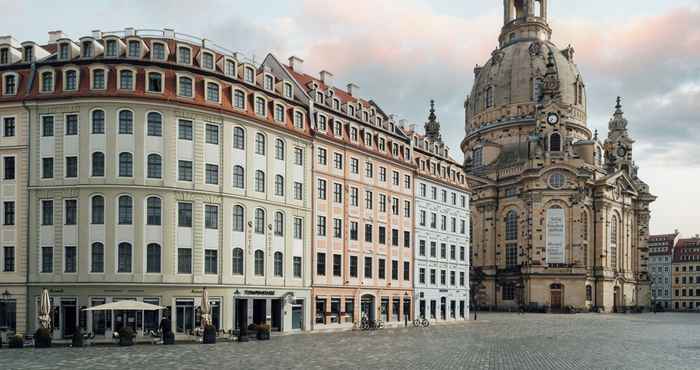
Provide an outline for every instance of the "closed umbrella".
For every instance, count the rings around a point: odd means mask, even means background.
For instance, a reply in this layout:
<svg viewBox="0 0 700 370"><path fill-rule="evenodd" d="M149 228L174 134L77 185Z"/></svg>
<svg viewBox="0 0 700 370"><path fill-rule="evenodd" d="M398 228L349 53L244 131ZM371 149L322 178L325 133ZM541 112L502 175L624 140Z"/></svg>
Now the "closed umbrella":
<svg viewBox="0 0 700 370"><path fill-rule="evenodd" d="M39 316L39 320L41 328L48 329L50 326L51 318L50 313L51 315L51 306L50 301L49 294L47 289L43 289L40 299Z"/></svg>
<svg viewBox="0 0 700 370"><path fill-rule="evenodd" d="M206 328L211 322L211 307L209 303L208 294L207 288L205 287L202 292L201 315L201 324L202 328Z"/></svg>

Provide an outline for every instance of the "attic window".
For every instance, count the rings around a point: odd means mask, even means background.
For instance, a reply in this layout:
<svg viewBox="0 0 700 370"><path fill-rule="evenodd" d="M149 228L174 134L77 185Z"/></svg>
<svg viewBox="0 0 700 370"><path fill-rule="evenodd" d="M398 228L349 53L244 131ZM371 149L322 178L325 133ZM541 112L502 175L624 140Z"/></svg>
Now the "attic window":
<svg viewBox="0 0 700 370"><path fill-rule="evenodd" d="M348 105L348 113L350 116L354 116L355 114L355 107L351 105Z"/></svg>
<svg viewBox="0 0 700 370"><path fill-rule="evenodd" d="M179 48L178 46L178 63L183 64L191 64L191 51L189 47L184 46L180 46Z"/></svg>
<svg viewBox="0 0 700 370"><path fill-rule="evenodd" d="M214 60L213 54L206 52L205 51L202 55L202 67L206 69L213 70L214 68L214 63L213 58Z"/></svg>
<svg viewBox="0 0 700 370"><path fill-rule="evenodd" d="M70 59L69 58L70 49L68 43L61 43L59 46L59 59L64 60Z"/></svg>
<svg viewBox="0 0 700 370"><path fill-rule="evenodd" d="M274 77L270 75L265 75L264 82L264 87L266 90L273 91L274 89Z"/></svg>
<svg viewBox="0 0 700 370"><path fill-rule="evenodd" d="M284 96L288 98L292 98L293 90L292 91L292 86L290 83L286 82L284 85Z"/></svg>
<svg viewBox="0 0 700 370"><path fill-rule="evenodd" d="M0 50L0 64L8 64L9 62L9 49L7 48L3 48L1 49Z"/></svg>
<svg viewBox="0 0 700 370"><path fill-rule="evenodd" d="M165 44L158 42L154 42L152 45L152 53L151 55L153 60L161 60L161 61L166 59L165 52Z"/></svg>
<svg viewBox="0 0 700 370"><path fill-rule="evenodd" d="M139 58L141 55L141 46L140 41L136 40L132 40L128 42L128 57L133 58Z"/></svg>
<svg viewBox="0 0 700 370"><path fill-rule="evenodd" d="M248 83L254 83L254 72L253 68L249 67L246 67L244 73L244 81Z"/></svg>
<svg viewBox="0 0 700 370"><path fill-rule="evenodd" d="M335 110L339 110L340 108L340 101L337 99L333 99L333 107Z"/></svg>
<svg viewBox="0 0 700 370"><path fill-rule="evenodd" d="M235 77L236 73L236 65L234 61L230 60L226 60L225 65L225 72L227 76Z"/></svg>
<svg viewBox="0 0 700 370"><path fill-rule="evenodd" d="M32 62L34 61L33 48L32 46L26 46L24 49L24 61L27 62Z"/></svg>
<svg viewBox="0 0 700 370"><path fill-rule="evenodd" d="M88 58L93 57L93 45L92 41L85 41L84 43L83 41L83 46L82 51L83 57Z"/></svg>
<svg viewBox="0 0 700 370"><path fill-rule="evenodd" d="M117 41L113 39L111 39L106 41L105 51L105 55L108 57L116 57L117 55Z"/></svg>

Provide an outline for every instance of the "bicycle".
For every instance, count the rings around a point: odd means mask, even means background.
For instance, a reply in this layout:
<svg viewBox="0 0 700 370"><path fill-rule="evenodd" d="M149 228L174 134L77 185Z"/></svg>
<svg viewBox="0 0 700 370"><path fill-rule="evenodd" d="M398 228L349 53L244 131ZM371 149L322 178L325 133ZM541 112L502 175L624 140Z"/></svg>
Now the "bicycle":
<svg viewBox="0 0 700 370"><path fill-rule="evenodd" d="M423 317L415 319L413 323L414 327L423 327L425 328L430 326L430 321L426 319Z"/></svg>
<svg viewBox="0 0 700 370"><path fill-rule="evenodd" d="M380 320L376 320L362 319L361 323L360 324L360 329L363 330L372 330L383 329L384 327L384 322Z"/></svg>

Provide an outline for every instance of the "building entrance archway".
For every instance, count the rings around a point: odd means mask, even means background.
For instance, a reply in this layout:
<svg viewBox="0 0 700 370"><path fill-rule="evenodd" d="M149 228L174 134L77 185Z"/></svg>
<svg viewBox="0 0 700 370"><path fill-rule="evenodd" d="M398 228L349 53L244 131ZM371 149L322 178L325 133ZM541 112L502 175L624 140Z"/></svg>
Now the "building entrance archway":
<svg viewBox="0 0 700 370"><path fill-rule="evenodd" d="M361 318L366 318L370 320L376 320L376 309L375 296L368 294L361 296L361 305L360 310L361 314Z"/></svg>

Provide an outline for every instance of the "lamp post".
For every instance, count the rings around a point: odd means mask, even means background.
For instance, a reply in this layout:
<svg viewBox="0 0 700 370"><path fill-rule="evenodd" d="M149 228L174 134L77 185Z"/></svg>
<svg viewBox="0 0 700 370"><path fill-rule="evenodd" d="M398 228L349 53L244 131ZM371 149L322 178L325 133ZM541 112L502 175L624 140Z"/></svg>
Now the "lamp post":
<svg viewBox="0 0 700 370"><path fill-rule="evenodd" d="M405 292L404 295L404 315L405 327L407 327L408 323L408 317L409 313L405 310L406 306L406 301L407 301L409 297L408 292ZM409 307L410 309L410 306Z"/></svg>

